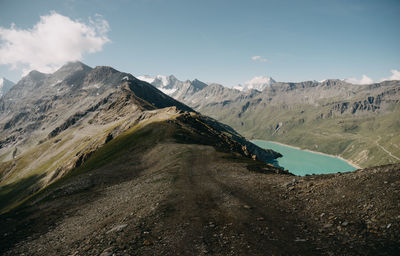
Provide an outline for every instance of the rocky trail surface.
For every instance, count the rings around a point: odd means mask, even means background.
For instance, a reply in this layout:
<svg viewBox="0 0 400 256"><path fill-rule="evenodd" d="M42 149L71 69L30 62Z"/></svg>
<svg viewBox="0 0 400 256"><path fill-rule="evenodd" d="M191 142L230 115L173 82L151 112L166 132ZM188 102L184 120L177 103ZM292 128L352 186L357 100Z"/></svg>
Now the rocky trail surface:
<svg viewBox="0 0 400 256"><path fill-rule="evenodd" d="M400 248L400 183L399 166L394 165L357 171L353 173L300 177L278 174L261 163L217 151L211 146L167 142L144 150L132 149L132 153L92 171L74 176L62 184L50 189L37 201L15 211L1 216L1 252L5 255L258 255L396 255Z"/></svg>

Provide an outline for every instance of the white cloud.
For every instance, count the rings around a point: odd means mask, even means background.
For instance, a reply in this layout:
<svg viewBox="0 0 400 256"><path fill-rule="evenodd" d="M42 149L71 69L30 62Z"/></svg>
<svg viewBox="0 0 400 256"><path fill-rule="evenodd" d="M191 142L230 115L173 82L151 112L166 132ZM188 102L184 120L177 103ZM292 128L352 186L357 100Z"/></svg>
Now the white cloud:
<svg viewBox="0 0 400 256"><path fill-rule="evenodd" d="M253 56L250 58L254 61L265 62L267 61L267 59L260 56Z"/></svg>
<svg viewBox="0 0 400 256"><path fill-rule="evenodd" d="M249 90L254 89L261 91L263 90L267 87L277 82L272 78L270 77L269 77L258 76L254 77L248 81L245 82L244 85L240 85L233 87L241 91L245 91Z"/></svg>
<svg viewBox="0 0 400 256"><path fill-rule="evenodd" d="M390 77L386 78L382 78L381 81L390 80L400 80L400 71L396 70L392 69L394 70L391 70L392 75Z"/></svg>
<svg viewBox="0 0 400 256"><path fill-rule="evenodd" d="M46 73L53 72L65 63L69 61L73 61L82 60L83 54L101 51L104 44L111 41L107 36L109 29L109 23L99 15L95 15L94 19L90 18L88 23L72 20L68 17L62 15L52 11L49 15L41 16L39 22L29 29L19 29L13 24L8 28L0 27L0 64L11 65L11 69L21 69L26 73L34 69Z"/></svg>
<svg viewBox="0 0 400 256"><path fill-rule="evenodd" d="M248 85L261 84L271 84L275 82L271 77L255 76L257 77L254 77L248 81L247 81L244 83Z"/></svg>
<svg viewBox="0 0 400 256"><path fill-rule="evenodd" d="M351 78L345 79L346 82L354 84L371 84L375 82L370 78L367 76L363 74L361 79L353 78L355 77Z"/></svg>

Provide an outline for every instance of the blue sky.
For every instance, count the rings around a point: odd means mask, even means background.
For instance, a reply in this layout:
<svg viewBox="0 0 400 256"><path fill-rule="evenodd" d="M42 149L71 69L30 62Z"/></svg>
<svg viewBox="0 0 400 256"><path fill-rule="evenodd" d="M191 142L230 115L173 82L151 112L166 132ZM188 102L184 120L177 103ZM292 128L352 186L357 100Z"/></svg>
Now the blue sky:
<svg viewBox="0 0 400 256"><path fill-rule="evenodd" d="M396 0L357 1L351 0L258 1L206 0L199 1L185 0L141 0L135 1L119 0L111 1L89 0L84 1L72 0L57 1L51 0L24 1L20 0L0 0L0 29L27 30L39 22L41 16L49 16L53 11L75 22L90 25L89 16L95 23L97 18L107 23L109 27L98 36L103 39L101 46L97 45L92 48L82 48L79 59L90 66L108 65L137 76L145 74L173 74L182 80L197 78L206 82L216 82L230 86L245 82L256 76L272 76L275 80L282 81L322 80L328 78L352 78L361 79L362 74L375 81L391 76L391 70L400 70L400 1ZM43 67L45 59L40 63L25 58L30 64L17 63L14 70L10 69L15 58L12 51L1 53L8 56L6 60L0 54L0 75L15 81L19 80L23 72L32 67ZM21 47L29 47L29 40L26 41ZM66 45L64 49L73 49ZM67 56L60 56L60 61Z"/></svg>

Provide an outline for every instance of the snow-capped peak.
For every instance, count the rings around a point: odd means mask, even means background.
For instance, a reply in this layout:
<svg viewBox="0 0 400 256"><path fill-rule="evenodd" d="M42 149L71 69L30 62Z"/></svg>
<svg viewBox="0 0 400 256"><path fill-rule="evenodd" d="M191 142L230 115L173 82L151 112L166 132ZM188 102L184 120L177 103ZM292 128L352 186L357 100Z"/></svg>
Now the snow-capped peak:
<svg viewBox="0 0 400 256"><path fill-rule="evenodd" d="M145 81L151 84L163 92L168 95L171 95L176 91L182 87L183 83L183 82L179 80L174 76L173 75L167 76L161 75L151 76L145 75L136 77L140 80Z"/></svg>
<svg viewBox="0 0 400 256"><path fill-rule="evenodd" d="M137 76L137 79L144 81L151 84L155 79L157 77L153 77L148 75L144 75L142 76Z"/></svg>
<svg viewBox="0 0 400 256"><path fill-rule="evenodd" d="M238 91L243 91L244 90L244 86L240 84L238 85L233 87L233 89L240 90Z"/></svg>
<svg viewBox="0 0 400 256"><path fill-rule="evenodd" d="M245 82L244 85L238 85L233 88L241 91L253 90L252 89L260 91L264 90L267 87L277 82L273 78L269 77L257 76L255 77L254 77L248 81Z"/></svg>
<svg viewBox="0 0 400 256"><path fill-rule="evenodd" d="M179 80L174 76L172 75L169 76L159 75L154 76L144 75L143 76L139 76L137 77L138 79L149 83L156 86L157 87L166 87L172 83L174 83Z"/></svg>

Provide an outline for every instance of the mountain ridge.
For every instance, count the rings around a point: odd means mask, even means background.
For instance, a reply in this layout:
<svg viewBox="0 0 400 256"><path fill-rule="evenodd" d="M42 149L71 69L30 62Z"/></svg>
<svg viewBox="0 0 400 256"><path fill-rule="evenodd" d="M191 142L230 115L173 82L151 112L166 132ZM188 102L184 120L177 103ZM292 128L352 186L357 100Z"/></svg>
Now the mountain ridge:
<svg viewBox="0 0 400 256"><path fill-rule="evenodd" d="M0 171L0 179L2 186L15 183L22 178L38 174L44 175L29 188L34 191L39 191L81 165L95 152L112 140L133 127L141 127L148 124L169 121L175 125L177 130L186 129L189 134L203 133L205 142L223 151L235 152L243 157L258 159L264 161L272 161L281 155L271 150L264 150L252 144L231 128L205 116L199 114L184 104L164 94L151 85L135 78L131 74L120 72L110 67L102 66L91 68L79 62L67 64L52 74L48 74L32 71L13 87L0 101L0 157L2 164ZM31 193L27 190L9 197L16 203L22 201ZM5 203L1 210L13 207ZM202 143L199 138L195 143Z"/></svg>
<svg viewBox="0 0 400 256"><path fill-rule="evenodd" d="M315 81L293 82L276 82L266 87L261 91L256 90L242 91L220 85L209 85L198 91L189 93L181 92L177 98L178 91L172 96L199 111L231 126L249 138L262 139L276 141L307 149L340 156L353 162L363 167L373 166L377 163L382 164L395 163L400 156L400 136L398 132L399 126L396 122L396 116L399 112L400 81L385 81L365 85L351 84L341 79L328 79L320 82Z"/></svg>
<svg viewBox="0 0 400 256"><path fill-rule="evenodd" d="M264 150L250 143L231 127L202 114L164 94L153 86L130 75L105 66L87 68L78 63L65 67L55 74L32 73L23 79L0 100L0 255L245 255L289 255L338 254L381 255L394 254L400 247L398 214L400 205L392 202L398 202L400 165L388 165L341 174L296 176L263 161L281 156L277 152ZM228 107L237 100L245 103L238 108L243 117L253 108L262 103L263 93L256 90L243 93L237 90L230 91L218 84L203 85L187 83L184 88L187 93L180 96L188 100L199 94L207 95L200 106ZM218 102L218 97L223 92L227 101ZM381 96L381 104L390 96ZM282 91L294 86L287 85Z"/></svg>

